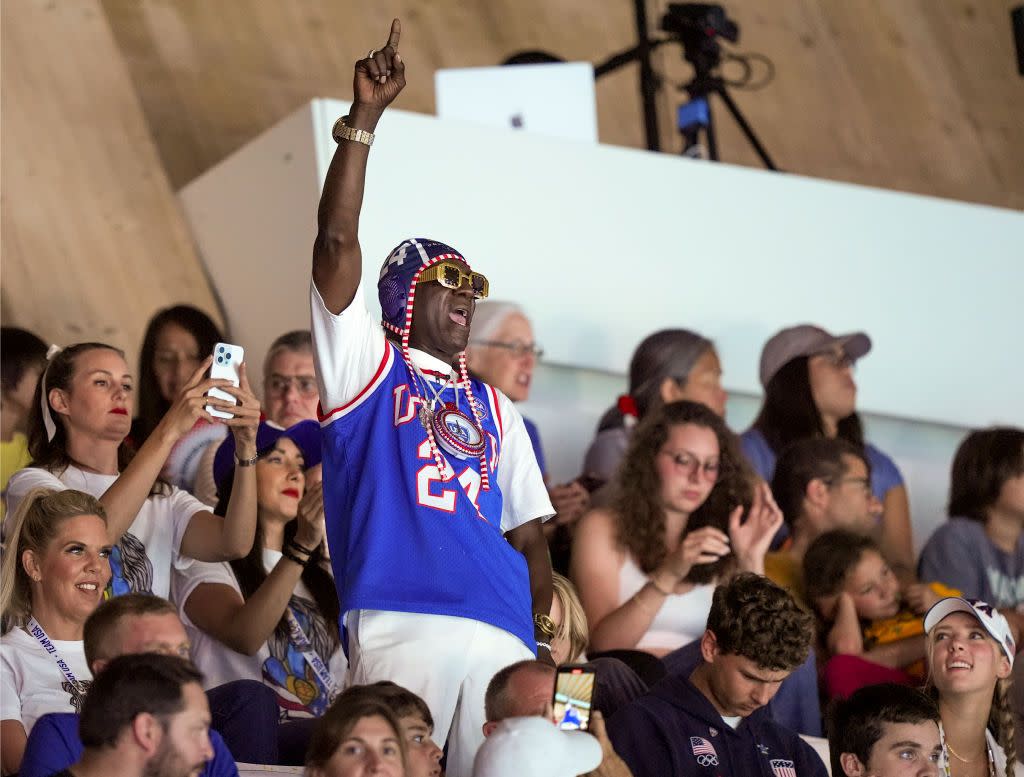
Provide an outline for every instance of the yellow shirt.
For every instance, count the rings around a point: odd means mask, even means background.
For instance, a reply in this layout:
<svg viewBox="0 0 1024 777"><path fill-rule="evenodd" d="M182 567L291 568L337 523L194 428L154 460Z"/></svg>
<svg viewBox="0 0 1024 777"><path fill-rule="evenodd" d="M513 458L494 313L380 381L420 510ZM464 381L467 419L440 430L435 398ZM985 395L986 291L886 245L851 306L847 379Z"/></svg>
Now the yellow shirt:
<svg viewBox="0 0 1024 777"><path fill-rule="evenodd" d="M22 432L16 432L10 442L0 442L0 488L3 498L0 504L0 521L6 515L6 493L8 482L14 473L28 465L31 461L31 457L28 451L27 437Z"/></svg>
<svg viewBox="0 0 1024 777"><path fill-rule="evenodd" d="M799 606L806 610L810 609L805 604L802 576L802 563L789 550L784 549L766 553L764 563L766 577L789 592Z"/></svg>

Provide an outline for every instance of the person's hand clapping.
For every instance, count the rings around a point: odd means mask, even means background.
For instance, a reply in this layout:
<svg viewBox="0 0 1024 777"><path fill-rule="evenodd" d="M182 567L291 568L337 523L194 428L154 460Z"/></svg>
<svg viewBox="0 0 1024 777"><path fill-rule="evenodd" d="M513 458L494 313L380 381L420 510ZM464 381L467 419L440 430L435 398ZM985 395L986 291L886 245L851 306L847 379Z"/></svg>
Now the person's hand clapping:
<svg viewBox="0 0 1024 777"><path fill-rule="evenodd" d="M357 61L355 67L353 90L353 117L362 109L367 109L378 116L397 96L406 84L404 63L398 52L401 29L401 22L397 18L392 21L391 30L386 44L380 49L372 49L366 57Z"/></svg>
<svg viewBox="0 0 1024 777"><path fill-rule="evenodd" d="M314 549L322 542L325 532L325 518L323 500L323 486L322 481L308 486L298 506L297 527L295 541L305 548Z"/></svg>
<svg viewBox="0 0 1024 777"><path fill-rule="evenodd" d="M764 575L764 558L775 535L783 523L783 516L774 499L768 484L762 481L755 489L752 503L744 521L742 505L735 508L729 517L729 533L736 556L737 562L741 570Z"/></svg>

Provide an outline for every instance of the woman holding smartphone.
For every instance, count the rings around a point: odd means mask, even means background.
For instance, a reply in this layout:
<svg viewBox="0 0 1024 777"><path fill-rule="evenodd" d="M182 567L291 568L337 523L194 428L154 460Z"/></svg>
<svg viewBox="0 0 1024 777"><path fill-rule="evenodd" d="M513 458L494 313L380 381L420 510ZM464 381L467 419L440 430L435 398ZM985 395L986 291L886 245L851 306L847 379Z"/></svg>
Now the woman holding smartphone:
<svg viewBox="0 0 1024 777"><path fill-rule="evenodd" d="M29 428L29 447L34 464L18 472L9 483L8 498L10 510L33 488L76 489L96 497L106 510L109 541L115 545L110 558L112 576L109 591L112 596L135 590L169 597L171 569L182 556L213 562L244 556L252 546L256 522L255 439L260 410L242 365L239 388L227 381L203 378L213 359L205 359L188 380L153 432L134 456L126 442L134 409L134 379L121 351L103 343L80 343L53 353L39 383ZM236 442L238 460L231 503L222 519L186 492L157 479L173 445L201 419L214 423L207 405L231 412L232 418L215 421L228 426ZM234 397L235 403L205 396L215 386Z"/></svg>

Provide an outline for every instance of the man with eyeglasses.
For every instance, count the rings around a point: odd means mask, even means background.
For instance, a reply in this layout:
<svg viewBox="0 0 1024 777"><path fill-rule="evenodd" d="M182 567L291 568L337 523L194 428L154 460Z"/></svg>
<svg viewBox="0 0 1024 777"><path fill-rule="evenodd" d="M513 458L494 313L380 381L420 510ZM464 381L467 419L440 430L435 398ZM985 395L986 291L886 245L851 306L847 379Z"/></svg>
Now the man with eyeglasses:
<svg viewBox="0 0 1024 777"><path fill-rule="evenodd" d="M771 485L773 494L790 531L790 537L780 550L766 554L765 563L766 575L802 600L802 587L799 570L806 550L819 535L834 529L847 529L866 534L872 532L881 513L881 505L871 492L869 465L865 456L856 446L840 438L808 438L791 444L778 459Z"/></svg>
<svg viewBox="0 0 1024 777"><path fill-rule="evenodd" d="M537 655L550 662L551 567L541 524L553 511L521 417L506 396L466 374L465 352L477 300L488 296L489 284L455 248L421 237L402 242L385 260L377 283L383 321L378 324L368 313L363 297L358 224L372 134L382 113L405 85L404 65L397 50L401 27L396 19L386 46L356 62L352 110L334 126L338 148L325 179L314 246L311 293L312 330L322 409L324 497L327 526L350 663L350 684L392 680L426 700L439 744L449 738L448 775L468 777L481 737L487 681L503 666Z"/></svg>

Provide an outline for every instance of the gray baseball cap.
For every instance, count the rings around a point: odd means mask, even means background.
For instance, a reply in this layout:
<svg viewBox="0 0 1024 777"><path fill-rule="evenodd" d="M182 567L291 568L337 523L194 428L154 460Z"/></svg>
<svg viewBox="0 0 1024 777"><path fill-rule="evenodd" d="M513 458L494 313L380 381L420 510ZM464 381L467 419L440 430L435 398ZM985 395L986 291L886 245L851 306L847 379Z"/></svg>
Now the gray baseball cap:
<svg viewBox="0 0 1024 777"><path fill-rule="evenodd" d="M871 348L871 341L867 334L862 332L834 335L822 328L811 324L802 324L781 330L768 340L762 350L760 362L760 382L764 388L779 370L787 363L797 357L813 355L831 350L838 344L854 362L868 353Z"/></svg>

